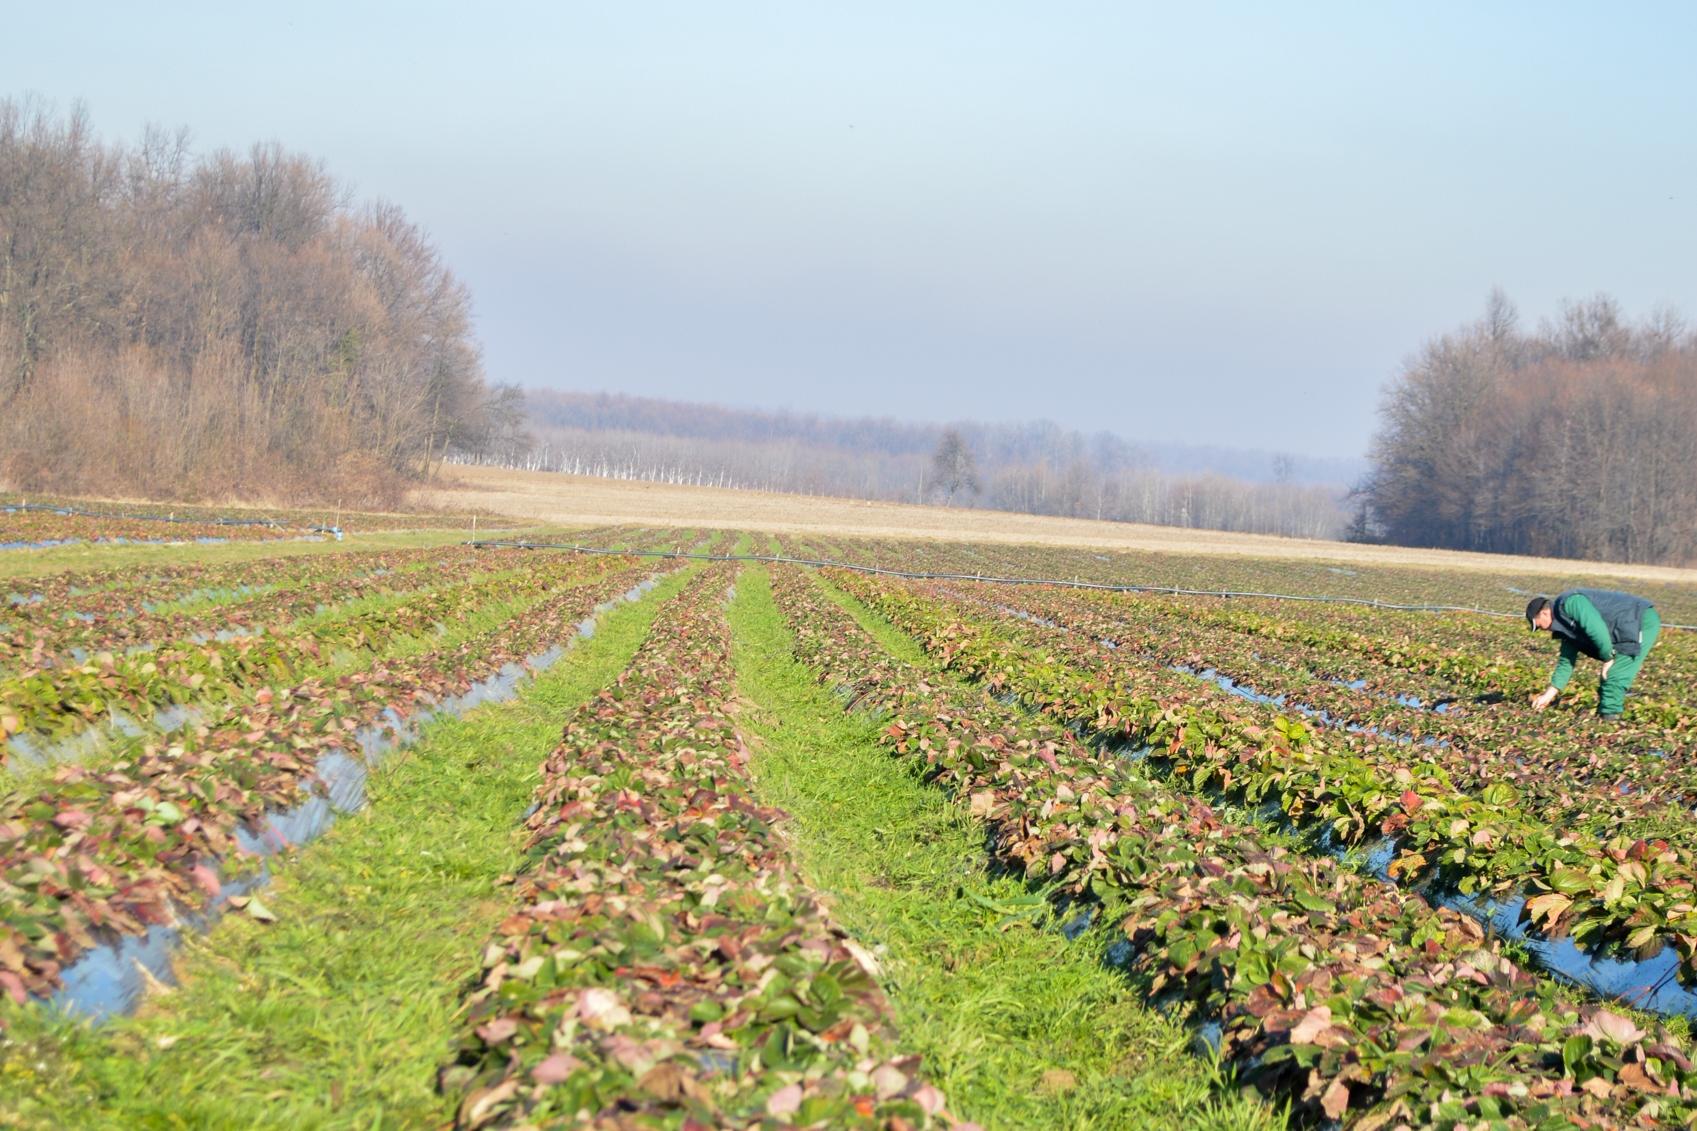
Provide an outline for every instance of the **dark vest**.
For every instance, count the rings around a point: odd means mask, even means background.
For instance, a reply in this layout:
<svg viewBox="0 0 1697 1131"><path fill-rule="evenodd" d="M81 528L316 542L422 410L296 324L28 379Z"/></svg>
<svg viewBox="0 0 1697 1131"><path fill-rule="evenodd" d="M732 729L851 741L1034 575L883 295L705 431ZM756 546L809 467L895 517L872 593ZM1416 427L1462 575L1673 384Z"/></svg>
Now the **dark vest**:
<svg viewBox="0 0 1697 1131"><path fill-rule="evenodd" d="M1598 611L1609 631L1614 651L1620 655L1635 656L1639 655L1642 617L1644 610L1654 607L1652 602L1624 592L1583 588L1564 591L1553 601L1551 631L1555 636L1573 641L1582 653L1595 659L1600 658L1590 639L1579 626L1577 620L1566 615L1563 604L1568 597L1576 594L1586 597Z"/></svg>

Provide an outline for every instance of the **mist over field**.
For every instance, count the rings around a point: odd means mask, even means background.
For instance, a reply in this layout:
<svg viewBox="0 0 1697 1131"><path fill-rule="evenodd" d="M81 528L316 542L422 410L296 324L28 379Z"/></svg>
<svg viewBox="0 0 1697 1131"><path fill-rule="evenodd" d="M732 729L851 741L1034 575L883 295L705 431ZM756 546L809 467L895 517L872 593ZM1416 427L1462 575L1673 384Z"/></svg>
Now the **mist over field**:
<svg viewBox="0 0 1697 1131"><path fill-rule="evenodd" d="M849 418L761 412L643 398L530 390L526 397L527 430L512 448L496 447L462 459L502 466L678 484L694 484L916 503L936 502L1025 513L1322 538L1338 537L1349 521L1344 498L1364 470L1365 462L1175 445L1140 447L1108 432L1081 433L1044 419L1016 425L964 421L941 425L869 417Z"/></svg>

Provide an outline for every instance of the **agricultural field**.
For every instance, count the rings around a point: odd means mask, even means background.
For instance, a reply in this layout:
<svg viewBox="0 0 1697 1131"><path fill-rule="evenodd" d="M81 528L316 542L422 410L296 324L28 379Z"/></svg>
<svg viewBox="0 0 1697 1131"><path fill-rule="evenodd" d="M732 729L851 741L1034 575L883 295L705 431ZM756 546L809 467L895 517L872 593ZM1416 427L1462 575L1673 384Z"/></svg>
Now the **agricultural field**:
<svg viewBox="0 0 1697 1131"><path fill-rule="evenodd" d="M1697 635L1669 628L1615 723L1601 723L1585 666L1549 712L1530 710L1556 652L1517 617L1527 595L1575 583L1522 560L1449 571L1418 564L615 523L533 527L473 539L462 525L339 516L344 538L301 543L290 526L221 526L209 511L165 545L120 544L152 516L0 512L0 580L0 1126L1155 1128L1697 1128ZM1697 623L1697 584L1670 572L1609 582L1655 599L1668 624ZM197 542L201 528L243 530L231 542Z"/></svg>

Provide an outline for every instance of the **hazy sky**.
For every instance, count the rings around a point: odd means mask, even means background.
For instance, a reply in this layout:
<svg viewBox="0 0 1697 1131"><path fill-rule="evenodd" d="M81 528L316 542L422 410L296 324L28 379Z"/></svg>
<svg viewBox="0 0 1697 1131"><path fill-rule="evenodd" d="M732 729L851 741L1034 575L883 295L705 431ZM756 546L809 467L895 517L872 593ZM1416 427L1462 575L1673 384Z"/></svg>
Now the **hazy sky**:
<svg viewBox="0 0 1697 1131"><path fill-rule="evenodd" d="M426 227L473 290L489 375L496 380L832 412L1011 420L1040 416L1137 438L1354 455L1364 450L1384 381L1422 340L1477 315L1491 286L1503 285L1532 322L1567 298L1608 290L1636 316L1665 303L1697 318L1697 4L1317 3L771 3L331 4L131 3L9 6L0 43L0 94L85 100L103 137L131 142L146 122L189 127L200 151L270 139L320 158L360 196L392 199Z"/></svg>

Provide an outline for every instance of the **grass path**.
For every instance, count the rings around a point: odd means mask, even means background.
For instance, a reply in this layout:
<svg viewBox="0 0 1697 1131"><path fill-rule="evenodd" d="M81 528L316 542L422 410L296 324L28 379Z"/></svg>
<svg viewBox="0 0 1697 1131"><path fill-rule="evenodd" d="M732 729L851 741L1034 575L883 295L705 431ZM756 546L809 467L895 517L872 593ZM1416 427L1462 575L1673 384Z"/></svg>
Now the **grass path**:
<svg viewBox="0 0 1697 1131"><path fill-rule="evenodd" d="M441 1125L451 1114L434 1090L434 1076L460 1029L458 1005L488 939L510 905L497 880L516 866L520 821L536 783L537 765L556 741L566 715L623 670L664 599L684 583L681 573L638 602L607 613L596 632L512 701L431 726L421 742L392 756L372 778L370 806L309 846L260 895L275 923L233 914L186 948L177 964L183 987L153 998L139 1015L99 1028L47 1019L37 1010L13 1011L11 1038L0 1038L0 1126L372 1128Z"/></svg>
<svg viewBox="0 0 1697 1131"><path fill-rule="evenodd" d="M923 784L877 745L877 722L849 713L790 656L790 634L772 600L766 571L751 567L740 575L732 610L739 688L747 704L740 721L756 749L754 764L761 799L793 814L788 832L808 881L831 897L837 923L882 955L886 985L906 1047L925 1056L925 1073L949 1094L952 1109L991 1128L1273 1128L1283 1123L1260 1104L1222 1090L1208 1063L1190 1053L1186 1030L1142 1006L1139 991L1102 962L1107 934L1094 930L1069 943L1021 880L987 872L983 829L940 792Z"/></svg>

